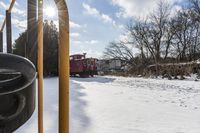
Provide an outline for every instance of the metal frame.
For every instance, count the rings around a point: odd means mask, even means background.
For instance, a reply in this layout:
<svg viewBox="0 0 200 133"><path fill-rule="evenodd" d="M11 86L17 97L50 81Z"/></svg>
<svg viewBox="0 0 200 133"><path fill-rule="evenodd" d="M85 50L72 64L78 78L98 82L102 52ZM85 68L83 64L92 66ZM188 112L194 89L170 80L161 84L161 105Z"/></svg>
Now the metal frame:
<svg viewBox="0 0 200 133"><path fill-rule="evenodd" d="M3 52L3 33L4 32L0 31L0 52Z"/></svg>
<svg viewBox="0 0 200 133"><path fill-rule="evenodd" d="M1 41L0 44L0 48L1 46L0 51L1 52L3 52L3 32L5 25L8 27L7 28L7 43L9 43L9 45L7 49L7 52L10 53L12 52L12 39L11 24L11 12L16 0L12 0L11 2L8 10L6 10L6 16L1 27L0 32L1 33L0 36L1 36L0 38L2 38L0 41ZM7 21L7 25L6 25L6 21ZM8 18L10 19L7 19Z"/></svg>
<svg viewBox="0 0 200 133"><path fill-rule="evenodd" d="M38 133L43 133L43 0L38 0L38 61L37 59L38 63L37 65L38 67Z"/></svg>
<svg viewBox="0 0 200 133"><path fill-rule="evenodd" d="M69 90L70 92L69 87L69 44L70 46L69 39L69 17L67 5L65 1L66 0L54 0L56 4L58 9L59 23L59 133L69 133Z"/></svg>
<svg viewBox="0 0 200 133"><path fill-rule="evenodd" d="M6 9L6 34L7 48L7 53L12 53L12 31L11 18L11 14L8 9L7 11Z"/></svg>
<svg viewBox="0 0 200 133"><path fill-rule="evenodd" d="M69 91L70 93L69 86L69 74L70 76L69 69L69 44L70 46L69 39L69 17L67 5L65 1L66 0L54 0L56 4L58 9L59 21L59 73L59 133L69 133ZM38 0L38 131L39 133L43 133L43 0ZM15 0L12 0L12 1L8 10L9 14L14 6ZM6 17L1 28L0 32L1 34L5 26L6 21Z"/></svg>

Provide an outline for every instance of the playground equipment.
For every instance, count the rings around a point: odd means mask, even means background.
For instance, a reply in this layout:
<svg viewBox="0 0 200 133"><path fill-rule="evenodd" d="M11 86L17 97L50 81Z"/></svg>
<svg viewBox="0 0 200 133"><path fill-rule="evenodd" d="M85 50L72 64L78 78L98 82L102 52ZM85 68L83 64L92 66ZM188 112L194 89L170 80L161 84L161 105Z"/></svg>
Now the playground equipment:
<svg viewBox="0 0 200 133"><path fill-rule="evenodd" d="M59 133L69 133L69 20L68 9L65 0L54 0L58 9L59 21L59 59L59 118ZM28 0L28 39L28 47L26 47L26 56L28 59L27 53L32 54L30 46L31 46L31 42L38 40L38 66L37 64L38 70L38 133L43 133L43 0L38 0L38 8L34 5L36 5L36 0ZM9 57L13 58L14 62L11 66L13 67L7 71L7 66L3 66L6 67L2 71L3 75L9 72L11 76L6 75L3 79L8 79L8 82L2 81L2 88L6 87L3 85L10 85L13 90L16 87L13 87L15 83L20 83L18 82L24 75L29 74L30 69L25 69L21 72L15 64L16 63L20 62L25 59L21 57L17 57L10 55L0 55L9 58ZM8 21L9 17L6 17L3 23L0 33L0 52L4 51L3 50L3 31L5 24L8 25L8 29L11 28L10 22ZM30 39L33 34L35 36L36 30L30 31L31 26L35 26L36 16L36 9L38 9L38 22L38 37ZM19 104L18 109L17 107L17 112L22 112L21 108L26 106L24 98L22 98L20 94L17 101L22 101L18 103L25 103L23 104ZM21 122L21 123L16 120L15 123L10 123L9 127L13 126L13 130L18 128L22 124L26 121ZM7 30L7 46L11 43L11 30ZM10 6L9 10L6 12L11 13L12 7L14 6L15 0L12 0ZM6 121L1 121L2 114L0 114L0 126L5 125ZM28 114L24 114L18 113L22 115L17 115L19 119L26 119L22 118ZM0 64L6 64L7 60L0 60ZM8 49L11 47L7 47L7 53L11 52L13 51ZM4 108L4 103L0 104L0 108ZM29 96L29 93L22 93L26 96ZM32 101L31 105L33 110L34 103ZM6 100L9 102L8 98L4 100ZM1 99L1 93L0 95L0 101ZM15 102L13 105L17 105ZM32 114L31 111L28 113ZM35 4L33 5L31 7L31 4ZM27 116L26 120L29 118ZM6 128L2 128L3 130ZM15 92L17 91L12 91Z"/></svg>
<svg viewBox="0 0 200 133"><path fill-rule="evenodd" d="M9 133L14 131L15 130L27 121L31 116L35 108L35 86L36 74L36 70L33 64L28 60L24 58L15 55L9 54L4 54L0 53L0 132L3 133Z"/></svg>

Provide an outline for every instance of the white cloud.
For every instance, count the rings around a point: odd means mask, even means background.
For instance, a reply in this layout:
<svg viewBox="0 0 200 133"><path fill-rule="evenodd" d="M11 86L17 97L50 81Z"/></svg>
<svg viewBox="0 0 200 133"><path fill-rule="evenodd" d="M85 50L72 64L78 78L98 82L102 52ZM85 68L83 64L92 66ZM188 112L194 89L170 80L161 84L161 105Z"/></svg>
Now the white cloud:
<svg viewBox="0 0 200 133"><path fill-rule="evenodd" d="M78 24L74 22L70 21L70 27L73 28L81 28L81 25Z"/></svg>
<svg viewBox="0 0 200 133"><path fill-rule="evenodd" d="M92 49L90 49L86 51L81 51L84 53L86 53L86 57L91 58L100 58L102 56L102 52Z"/></svg>
<svg viewBox="0 0 200 133"><path fill-rule="evenodd" d="M81 41L72 41L73 44L81 44Z"/></svg>
<svg viewBox="0 0 200 133"><path fill-rule="evenodd" d="M89 58L100 58L102 56L102 52L100 51L95 50L90 48L84 48L86 49L83 48L81 49L76 50L78 49L75 50L71 50L70 53L71 55L76 54L81 54L86 53L86 57Z"/></svg>
<svg viewBox="0 0 200 133"><path fill-rule="evenodd" d="M70 33L70 36L73 37L79 37L80 35L80 33Z"/></svg>
<svg viewBox="0 0 200 133"><path fill-rule="evenodd" d="M91 7L87 4L83 3L83 7L87 12L89 15L98 16L100 15L99 11L96 9Z"/></svg>
<svg viewBox="0 0 200 133"><path fill-rule="evenodd" d="M21 31L25 30L27 27L27 20L19 20L15 18L12 19L12 24Z"/></svg>
<svg viewBox="0 0 200 133"><path fill-rule="evenodd" d="M2 9L6 9L4 10L8 9L9 5L4 3L5 2L0 1L0 6L4 8Z"/></svg>
<svg viewBox="0 0 200 133"><path fill-rule="evenodd" d="M89 40L73 40L72 38L71 43L71 47L70 54L74 54L87 53L87 57L100 57L102 53L103 47L101 50L101 48L97 50L93 47L97 47L97 45L101 43L99 42L101 41L93 39Z"/></svg>
<svg viewBox="0 0 200 133"><path fill-rule="evenodd" d="M84 26L80 26L82 25L76 23L72 21L68 22L70 23L70 28L73 29L79 29L84 28ZM59 21L57 20L53 20L53 21L59 31Z"/></svg>
<svg viewBox="0 0 200 133"><path fill-rule="evenodd" d="M15 5L19 6L19 4L16 0L15 3ZM11 1L13 0L9 0Z"/></svg>
<svg viewBox="0 0 200 133"><path fill-rule="evenodd" d="M160 0L112 0L113 5L115 5L119 7L120 9L121 10L117 13L116 14L117 17L140 17L144 18L151 12L156 8L157 4ZM164 0L167 2L171 5L176 4L174 3L179 2L182 0Z"/></svg>
<svg viewBox="0 0 200 133"><path fill-rule="evenodd" d="M121 25L118 25L120 29L124 29L125 28L124 25L120 24Z"/></svg>
<svg viewBox="0 0 200 133"><path fill-rule="evenodd" d="M84 44L82 46L88 45L86 46L97 44L101 42L97 40L90 40L86 41L72 40L72 43L75 44Z"/></svg>
<svg viewBox="0 0 200 133"><path fill-rule="evenodd" d="M112 23L112 21L113 21L111 17L107 16L109 15L102 14L102 20L106 23Z"/></svg>
<svg viewBox="0 0 200 133"><path fill-rule="evenodd" d="M20 15L26 16L26 13L22 10L19 9L15 7L13 7L12 12L13 13Z"/></svg>
<svg viewBox="0 0 200 133"><path fill-rule="evenodd" d="M90 15L96 17L105 23L110 23L114 25L115 27L116 23L110 16L103 13L99 13L101 12L99 11L95 8L94 8L89 5L85 3L83 3L83 7L88 15Z"/></svg>
<svg viewBox="0 0 200 133"><path fill-rule="evenodd" d="M26 16L26 13L22 10L16 7L13 7L12 9L12 13L14 13L18 15L21 15ZM8 10L9 6L10 5L5 3L1 1L0 0L0 5L4 10ZM17 2L14 4L19 5Z"/></svg>
<svg viewBox="0 0 200 133"><path fill-rule="evenodd" d="M85 41L86 44L96 44L100 42L97 40L91 40L89 41Z"/></svg>

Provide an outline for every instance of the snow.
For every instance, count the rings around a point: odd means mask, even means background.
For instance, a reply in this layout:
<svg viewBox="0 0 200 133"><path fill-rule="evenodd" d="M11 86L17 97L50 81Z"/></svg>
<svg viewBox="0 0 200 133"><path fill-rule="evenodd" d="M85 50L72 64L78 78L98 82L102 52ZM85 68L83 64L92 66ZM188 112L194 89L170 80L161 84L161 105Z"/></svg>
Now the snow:
<svg viewBox="0 0 200 133"><path fill-rule="evenodd" d="M182 80L184 81L176 80L154 79L134 78L114 77L110 76L104 77L99 76L92 78L70 78L71 97L70 128L71 133L200 133L200 85L199 81ZM44 124L45 132L52 133L56 133L58 120L57 121L58 99L58 78L47 78L44 82ZM30 120L14 133L37 133L37 109Z"/></svg>
<svg viewBox="0 0 200 133"><path fill-rule="evenodd" d="M200 64L200 59L198 59L197 62L197 64Z"/></svg>

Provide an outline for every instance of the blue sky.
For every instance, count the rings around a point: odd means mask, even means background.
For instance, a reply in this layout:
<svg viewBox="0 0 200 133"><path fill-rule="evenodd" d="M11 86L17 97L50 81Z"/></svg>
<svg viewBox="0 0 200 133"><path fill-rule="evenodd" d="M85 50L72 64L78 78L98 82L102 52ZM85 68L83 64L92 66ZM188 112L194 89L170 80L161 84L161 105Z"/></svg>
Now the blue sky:
<svg viewBox="0 0 200 133"><path fill-rule="evenodd" d="M86 53L90 57L101 57L103 52L105 48L111 41L123 39L126 33L125 30L124 25L126 25L130 19L144 18L151 12L155 9L156 3L160 0L67 0L70 16L70 31L71 37L70 41L71 43L70 50L71 54L80 53ZM27 7L27 3L22 0L16 0L16 3L13 9L12 13L13 41L18 37L21 32L25 31L26 27ZM5 13L5 9L7 9L10 2L10 0L0 0L0 26L4 18ZM174 5L172 11L172 15L175 10L180 10L180 3L184 0L166 0L172 5ZM44 8L51 6L56 9L53 0L44 0ZM50 17L45 13L45 19L52 20L57 24L57 16ZM4 38L4 44L6 43ZM5 35L5 29L4 32Z"/></svg>

